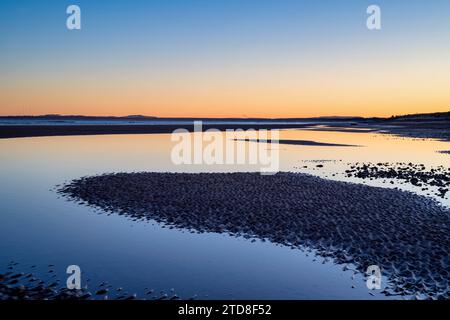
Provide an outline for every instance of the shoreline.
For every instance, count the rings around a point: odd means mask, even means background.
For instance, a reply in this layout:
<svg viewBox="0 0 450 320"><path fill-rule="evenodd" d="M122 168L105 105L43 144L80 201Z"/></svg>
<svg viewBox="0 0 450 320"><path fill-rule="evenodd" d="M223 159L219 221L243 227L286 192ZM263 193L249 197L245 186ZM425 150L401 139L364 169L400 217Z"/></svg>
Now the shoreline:
<svg viewBox="0 0 450 320"><path fill-rule="evenodd" d="M179 129L185 129L191 132L194 132L194 125L178 124L180 125L14 125L0 126L0 139L36 137L60 136L93 135L131 134L167 134ZM262 129L299 129L312 127L310 124L281 124L273 125L261 124L257 125L253 124L203 124L203 131L214 128L223 131L230 129L253 129L257 130Z"/></svg>
<svg viewBox="0 0 450 320"><path fill-rule="evenodd" d="M242 121L234 123L202 123L202 130L215 129L222 131L240 129L245 130L252 129L256 130L299 129L318 131L344 132L359 133L372 133L387 134L407 138L430 139L435 139L443 141L450 141L450 121L405 121L385 120L381 121L367 120L337 120L333 121L327 120L317 120L303 123L280 121L280 123L259 123ZM109 135L120 134L167 134L179 129L187 129L190 133L194 131L193 119L192 123L166 124L73 124L69 125L33 124L0 125L0 139L40 137L61 136Z"/></svg>

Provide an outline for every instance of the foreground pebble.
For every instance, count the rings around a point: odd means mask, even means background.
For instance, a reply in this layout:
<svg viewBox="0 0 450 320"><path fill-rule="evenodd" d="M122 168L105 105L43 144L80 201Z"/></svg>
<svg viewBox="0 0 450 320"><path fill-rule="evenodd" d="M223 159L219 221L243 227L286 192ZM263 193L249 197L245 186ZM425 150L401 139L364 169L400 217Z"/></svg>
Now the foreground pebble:
<svg viewBox="0 0 450 320"><path fill-rule="evenodd" d="M19 272L25 268L21 267L17 267L18 262L10 262L7 267L5 272L0 269L0 301L3 300L122 300L149 299L153 300L162 299L180 300L173 288L170 297L162 291L160 295L142 298L136 295L138 294L118 293L124 289L120 288L116 288L117 294L112 293L106 288L107 282L103 282L94 290L95 294L90 293L87 286L80 289L69 289L63 286L65 283L58 281L48 279L42 280L38 278L32 273ZM34 265L30 268L35 270L36 266ZM53 265L48 266L53 268Z"/></svg>
<svg viewBox="0 0 450 320"><path fill-rule="evenodd" d="M348 177L355 177L365 179L389 179L400 180L417 187L421 187L423 191L428 190L430 186L436 188L435 194L444 199L450 188L450 168L446 168L443 166L438 166L434 168L427 169L425 165L421 164L407 163L390 163L358 163L351 165L350 169L345 171Z"/></svg>

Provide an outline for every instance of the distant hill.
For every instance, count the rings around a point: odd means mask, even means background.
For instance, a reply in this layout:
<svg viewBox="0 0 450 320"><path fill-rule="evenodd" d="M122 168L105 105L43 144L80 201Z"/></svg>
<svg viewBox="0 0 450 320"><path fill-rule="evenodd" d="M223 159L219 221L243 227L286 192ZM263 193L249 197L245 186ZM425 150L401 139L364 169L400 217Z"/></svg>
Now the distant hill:
<svg viewBox="0 0 450 320"><path fill-rule="evenodd" d="M388 118L372 117L367 118L350 116L326 116L302 118L272 118L230 117L226 118L196 117L162 117L139 115L117 116L95 116L73 115L66 115L52 114L32 116L0 116L0 119L13 120L30 120L53 121L62 122L67 121L133 121L135 122L153 120L174 120L191 121L195 120L240 121L280 121L284 122L305 121L336 122L348 121L355 122L368 122L391 121L450 121L450 110L449 112L429 113L401 115L392 116Z"/></svg>
<svg viewBox="0 0 450 320"><path fill-rule="evenodd" d="M0 119L17 120L36 120L59 121L113 121L130 120L135 121L158 120L184 120L188 121L197 120L207 120L240 121L313 121L356 121L365 119L361 117L343 116L328 116L304 118L249 118L245 117L239 118L222 118L200 117L160 117L139 115L119 116L94 116L72 115L46 114L48 115L26 116L0 116Z"/></svg>
<svg viewBox="0 0 450 320"><path fill-rule="evenodd" d="M72 115L46 114L48 115L26 116L0 116L0 118L4 119L21 120L41 120L58 121L93 120L99 120L103 121L108 120L150 120L157 119L157 117L150 116L134 115L124 116L120 117L112 116L94 116Z"/></svg>
<svg viewBox="0 0 450 320"><path fill-rule="evenodd" d="M450 111L448 112L428 113L414 114L395 116L393 116L387 120L399 120L397 121L406 120L416 120L414 121L423 120L431 120L435 121L440 120L450 120Z"/></svg>

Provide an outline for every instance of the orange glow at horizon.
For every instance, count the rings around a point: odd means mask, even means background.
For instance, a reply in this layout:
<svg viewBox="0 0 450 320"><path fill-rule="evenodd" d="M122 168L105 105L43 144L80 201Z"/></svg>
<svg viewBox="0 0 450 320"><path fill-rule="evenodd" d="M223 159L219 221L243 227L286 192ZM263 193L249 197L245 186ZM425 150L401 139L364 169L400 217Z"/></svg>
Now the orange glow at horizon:
<svg viewBox="0 0 450 320"><path fill-rule="evenodd" d="M203 70L149 77L145 71L127 77L114 73L97 75L78 73L71 78L62 72L43 76L19 77L0 81L0 115L37 115L48 114L110 116L142 115L164 117L249 117L282 118L325 116L386 116L417 113L450 111L450 91L448 85L450 81L450 61L441 62L431 67L431 63L411 69L407 65L385 66L377 68L372 65L358 64L328 68L324 67L311 69L296 67L275 70L253 69L243 72L221 68L213 72Z"/></svg>
<svg viewBox="0 0 450 320"><path fill-rule="evenodd" d="M223 1L207 1L201 5L195 1L117 1L118 5L105 5L92 1L84 1L83 9L86 19L81 30L67 30L64 7L51 1L0 2L5 17L0 19L2 34L0 42L0 115L41 115L46 114L108 116L142 115L164 117L243 117L287 118L329 116L387 117L394 115L450 111L450 1L383 1L382 30L369 30L366 25L367 13L363 1L330 2L308 1Z"/></svg>

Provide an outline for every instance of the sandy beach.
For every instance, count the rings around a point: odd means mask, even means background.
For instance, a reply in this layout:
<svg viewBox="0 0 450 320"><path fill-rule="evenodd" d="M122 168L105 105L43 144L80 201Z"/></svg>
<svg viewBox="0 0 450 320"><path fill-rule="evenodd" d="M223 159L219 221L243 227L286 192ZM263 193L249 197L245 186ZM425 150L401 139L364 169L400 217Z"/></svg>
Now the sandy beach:
<svg viewBox="0 0 450 320"><path fill-rule="evenodd" d="M432 114L428 117L412 116L393 118L332 118L276 119L220 119L166 118L153 119L153 124L147 124L140 118L129 125L128 118L92 117L83 117L83 122L70 124L69 120L73 120L73 116L58 116L53 120L45 124L39 122L48 117L0 117L1 122L16 121L16 124L0 124L0 139L27 137L87 135L132 134L147 134L170 133L178 129L185 129L189 131L194 131L194 121L204 121L202 130L215 129L223 131L229 129L269 129L305 129L321 131L352 132L376 132L395 135L403 137L439 139L445 141L450 141L450 113ZM103 124L97 123L99 118L106 122ZM208 121L214 121L214 124L208 124ZM182 121L178 124L173 123L177 121Z"/></svg>
<svg viewBox="0 0 450 320"><path fill-rule="evenodd" d="M189 131L194 131L194 125L154 125L16 125L0 126L0 139L11 138L33 137L54 136L90 135L130 134L156 134L171 133L178 129L185 129ZM258 125L252 124L238 124L234 125L230 124L224 125L219 124L215 125L203 125L203 130L207 130L213 128L218 130L235 129L281 129L302 128L307 127L310 125L296 124Z"/></svg>
<svg viewBox="0 0 450 320"><path fill-rule="evenodd" d="M341 297L401 299L448 299L449 213L447 206L449 185L445 134L438 140L424 140L419 133L414 139L387 130L385 125L354 120L323 123L241 123L204 124L202 129L295 129L280 131L279 147L285 161L284 173L263 177L254 173L201 173L156 173L152 171L179 172L178 168L167 163L171 145L167 134L181 127L191 131L195 128L187 124L116 125L0 125L3 134L4 158L9 166L4 173L5 181L12 181L23 173L17 164L58 150L59 157L44 160L35 175L39 174L34 191L26 195L39 194L54 208L46 220L51 227L53 218L65 219L58 206L64 205L64 212L69 212L74 220L67 224L85 230L84 219L100 220L93 222L96 240L98 230L126 230L127 235L117 247L128 246L126 252L133 252L137 246L130 240L137 226L130 229L127 221L144 227L140 242L155 245L150 254L147 248L143 248L140 257L149 255L149 263L141 265L150 269L159 264L152 262L160 258L160 241L172 242L181 234L192 234L202 238L199 244L193 240L190 252L198 252L211 235L223 237L217 247L232 245L236 240L250 244L246 256L259 256L258 245L263 245L267 255L273 255L270 246L289 251L284 257L292 260L298 254L307 256L312 250L319 261L311 261L311 266L327 268L324 273L336 278L335 266L339 271L355 273L343 276L344 281L333 294L325 297ZM114 282L114 274L95 279L98 284L86 290L70 292L53 278L41 278L22 264L24 256L19 267L12 265L0 270L0 299L74 299L79 300L118 299L188 299L198 294L196 282L183 285L182 278L170 285L162 284L154 294L129 279L117 282L112 286L99 286L105 280ZM364 281L354 279L365 276L366 267L378 264L389 283L375 294L366 290ZM278 298L286 286L290 288L290 297L299 297L296 289L281 281L279 288L264 291L269 296L273 290ZM193 265L202 265L202 273L218 270L208 265L209 258L206 254ZM39 224L44 210L27 229L33 234L42 234ZM156 279L142 271L142 279L152 279L148 288L155 288ZM221 297L227 285L216 284L217 291L215 297ZM160 230L171 230L171 241L158 234ZM166 255L172 259L179 254L177 246ZM395 156L380 154L378 150L395 150ZM30 209L17 209L16 214L35 211L31 202ZM53 186L66 181L58 190L63 197L58 197ZM320 285L324 285L321 276L310 276ZM306 280L293 273L291 277L304 284ZM246 295L236 297L250 297L254 289L246 289ZM29 187L25 180L16 193ZM96 176L104 172L141 172L137 173L114 173ZM56 138L36 139L32 136L51 136ZM285 279L274 272L271 279ZM434 128L434 136L442 132L442 128ZM129 292L115 289L131 286ZM246 139L244 143L266 142ZM59 168L59 178L54 177L55 168ZM298 261L278 265L288 267ZM151 232L144 229L149 224L153 226ZM41 190L40 184L49 186L47 190ZM232 292L241 285L234 282ZM169 281L179 272L174 269ZM239 255L241 244L234 251ZM164 261L164 270L171 267ZM29 262L36 265L40 258ZM417 150L422 150L423 156L417 155ZM109 214L96 216L93 212ZM76 172L68 173L76 165ZM226 169L234 172L239 167ZM356 183L345 183L347 178ZM96 251L97 243L90 250ZM298 173L286 173L292 169ZM115 238L114 232L107 237ZM9 210L15 210L16 203Z"/></svg>
<svg viewBox="0 0 450 320"><path fill-rule="evenodd" d="M0 1L2 79L0 89L0 301L49 300L101 300L168 300L174 300L167 312L149 308L146 312L187 318L242 317L288 314L302 316L304 302L313 301L313 313L336 309L321 306L316 301L343 302L344 315L360 315L346 301L450 300L450 49L450 1L383 1L379 3L324 1L117 1L104 2ZM373 313L384 308L371 306L364 310Z"/></svg>
<svg viewBox="0 0 450 320"><path fill-rule="evenodd" d="M120 173L80 178L60 188L59 192L72 200L97 208L104 212L127 216L133 220L155 220L171 227L185 229L201 233L206 232L221 233L272 242L298 249L308 247L313 248L322 256L344 265L354 265L363 274L369 265L378 264L391 281L384 293L388 295L406 295L421 298L449 298L448 278L450 238L450 211L445 209L429 198L402 191L326 180L304 174L284 173L264 177L256 173L202 174L144 173Z"/></svg>

